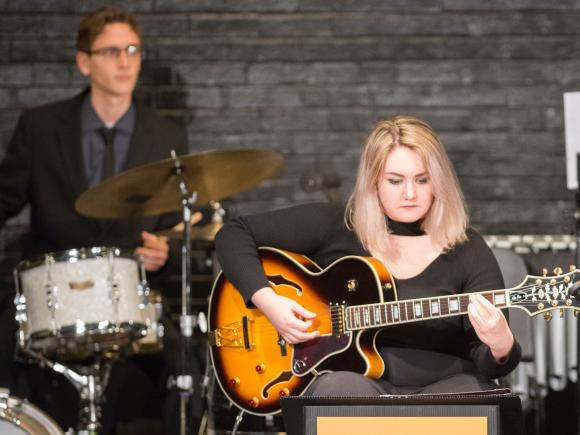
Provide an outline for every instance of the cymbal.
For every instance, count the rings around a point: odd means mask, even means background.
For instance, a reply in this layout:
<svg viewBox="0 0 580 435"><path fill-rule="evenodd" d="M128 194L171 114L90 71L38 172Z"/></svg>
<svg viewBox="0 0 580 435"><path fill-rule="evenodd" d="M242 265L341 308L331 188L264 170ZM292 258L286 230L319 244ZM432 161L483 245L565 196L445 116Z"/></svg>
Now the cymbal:
<svg viewBox="0 0 580 435"><path fill-rule="evenodd" d="M191 240L198 240L202 242L213 242L217 233L223 225L222 223L211 223L201 226L191 226ZM183 236L183 225L179 223L180 227L177 226L169 230L160 231L155 233L158 236L163 236L167 237L171 239L181 239Z"/></svg>
<svg viewBox="0 0 580 435"><path fill-rule="evenodd" d="M108 219L125 218L156 215L179 210L181 206L181 196L179 186L180 179L175 173L175 162L170 158L128 170L106 179L96 186L86 191L77 198L75 207L78 212L89 217ZM272 150L236 149L230 150L208 151L179 156L182 174L190 193L197 192L196 206L204 205L213 200L219 200L247 190L276 174L283 164L282 154Z"/></svg>

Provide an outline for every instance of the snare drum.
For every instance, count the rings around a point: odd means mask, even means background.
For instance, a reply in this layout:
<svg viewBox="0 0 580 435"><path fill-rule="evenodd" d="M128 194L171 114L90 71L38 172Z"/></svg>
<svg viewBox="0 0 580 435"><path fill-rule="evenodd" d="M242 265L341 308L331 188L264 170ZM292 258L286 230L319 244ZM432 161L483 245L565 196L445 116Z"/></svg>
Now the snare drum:
<svg viewBox="0 0 580 435"><path fill-rule="evenodd" d="M57 253L46 254L34 260L21 262L14 271L17 293L15 301L17 310L16 316L20 326L21 344L55 359L82 359L100 353L118 349L145 335L147 330L145 313L147 288L143 266L134 254L115 248L96 247L84 249L74 249Z"/></svg>
<svg viewBox="0 0 580 435"><path fill-rule="evenodd" d="M154 290L150 290L148 294L148 304L145 308L145 312L147 331L146 335L138 340L132 343L132 348L133 352L139 354L144 353L148 354L161 352L163 349L164 326L161 322L163 311L163 298L161 292Z"/></svg>
<svg viewBox="0 0 580 435"><path fill-rule="evenodd" d="M64 433L56 423L47 415L35 406L14 397L10 397L8 390L0 389L0 433L4 435L21 435L25 434L34 435L63 435Z"/></svg>

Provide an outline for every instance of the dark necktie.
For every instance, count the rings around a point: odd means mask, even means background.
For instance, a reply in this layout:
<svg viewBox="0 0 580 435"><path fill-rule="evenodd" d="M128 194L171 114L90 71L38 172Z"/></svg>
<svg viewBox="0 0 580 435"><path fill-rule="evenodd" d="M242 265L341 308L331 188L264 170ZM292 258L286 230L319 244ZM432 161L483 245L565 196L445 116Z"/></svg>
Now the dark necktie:
<svg viewBox="0 0 580 435"><path fill-rule="evenodd" d="M115 158L113 142L116 131L115 128L100 128L99 131L103 138L104 144L102 164L102 172L101 181L115 174Z"/></svg>

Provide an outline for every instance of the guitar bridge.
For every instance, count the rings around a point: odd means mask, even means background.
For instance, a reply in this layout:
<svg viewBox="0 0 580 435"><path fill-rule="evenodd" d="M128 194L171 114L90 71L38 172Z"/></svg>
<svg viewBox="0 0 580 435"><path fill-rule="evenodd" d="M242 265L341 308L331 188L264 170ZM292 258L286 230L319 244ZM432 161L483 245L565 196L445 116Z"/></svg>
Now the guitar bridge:
<svg viewBox="0 0 580 435"><path fill-rule="evenodd" d="M251 331L248 323L252 321L247 316L243 316L242 320L217 328L215 331L208 334L210 345L214 345L218 347L243 348L249 350L254 347L251 335Z"/></svg>
<svg viewBox="0 0 580 435"><path fill-rule="evenodd" d="M335 335L340 335L345 333L345 319L344 312L345 304L344 302L341 304L330 304L330 305L332 332Z"/></svg>

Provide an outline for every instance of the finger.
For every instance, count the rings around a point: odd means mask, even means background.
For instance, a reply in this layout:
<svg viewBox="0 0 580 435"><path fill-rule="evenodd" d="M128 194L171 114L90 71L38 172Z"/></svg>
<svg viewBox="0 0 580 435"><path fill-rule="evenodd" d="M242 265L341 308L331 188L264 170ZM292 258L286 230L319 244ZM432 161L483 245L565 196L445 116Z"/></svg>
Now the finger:
<svg viewBox="0 0 580 435"><path fill-rule="evenodd" d="M144 246L148 247L161 249L164 250L168 250L168 241L167 237L163 236L157 236L151 233L143 232L142 237Z"/></svg>
<svg viewBox="0 0 580 435"><path fill-rule="evenodd" d="M295 304L292 308L293 312L297 315L303 318L308 320L312 319L316 317L316 313L310 311L298 304Z"/></svg>
<svg viewBox="0 0 580 435"><path fill-rule="evenodd" d="M142 256L146 259L157 259L155 258L167 260L167 251L152 248L144 247L138 247L136 250L137 254Z"/></svg>
<svg viewBox="0 0 580 435"><path fill-rule="evenodd" d="M478 306L474 303L470 303L468 306L468 313L470 320L474 326L475 327L476 326L481 327L482 319L477 307Z"/></svg>
<svg viewBox="0 0 580 435"><path fill-rule="evenodd" d="M478 304L481 309L480 311L486 312L497 317L496 315L497 311L499 311L492 303L480 294L476 294L475 300L479 303Z"/></svg>

